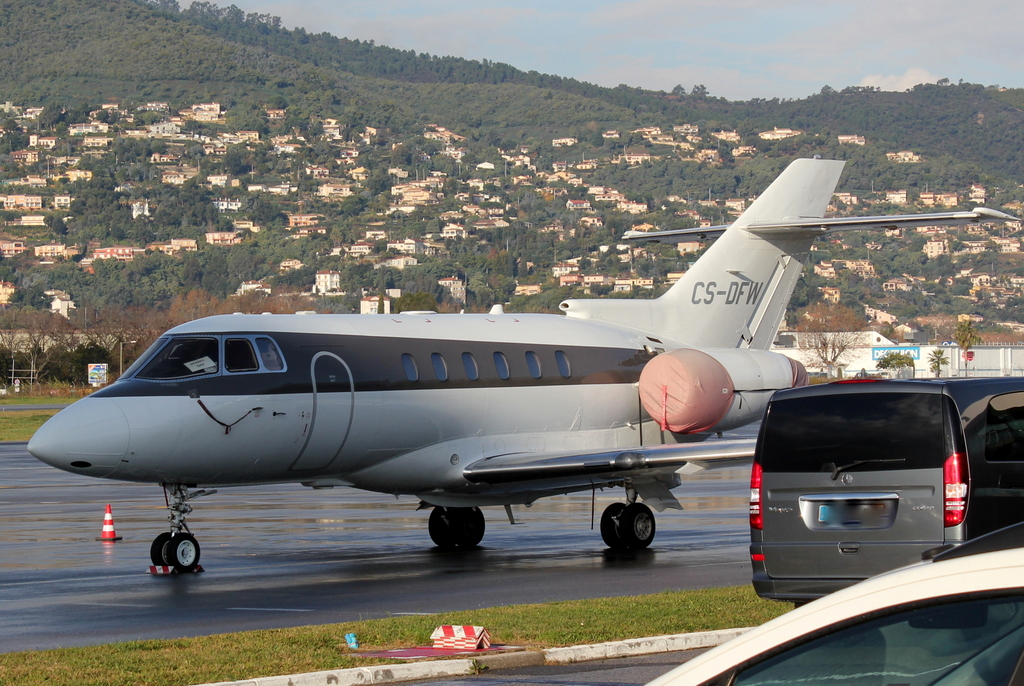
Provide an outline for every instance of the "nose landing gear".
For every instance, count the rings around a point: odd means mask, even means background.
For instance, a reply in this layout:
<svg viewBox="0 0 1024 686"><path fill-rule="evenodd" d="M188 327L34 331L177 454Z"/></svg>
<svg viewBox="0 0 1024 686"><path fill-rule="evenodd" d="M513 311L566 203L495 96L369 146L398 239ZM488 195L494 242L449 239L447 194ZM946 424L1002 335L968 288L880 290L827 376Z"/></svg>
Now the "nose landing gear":
<svg viewBox="0 0 1024 686"><path fill-rule="evenodd" d="M180 484L165 485L165 497L169 489L172 502L168 502L167 507L169 511L168 518L171 530L158 535L151 545L151 560L154 565L172 567L178 572L191 572L195 570L199 562L201 550L197 540L189 530L185 518L194 509L186 502L197 497L214 494L216 490L201 490L190 493L187 486Z"/></svg>
<svg viewBox="0 0 1024 686"><path fill-rule="evenodd" d="M479 508L434 507L431 512L428 524L428 529L431 539L441 549L451 549L457 547L466 549L476 547L482 539L485 529L485 520Z"/></svg>
<svg viewBox="0 0 1024 686"><path fill-rule="evenodd" d="M627 503L614 503L608 506L602 514L600 528L602 537L607 546L614 550L638 550L648 547L653 540L656 532L655 518L650 508L642 503L636 501L636 491L627 487Z"/></svg>

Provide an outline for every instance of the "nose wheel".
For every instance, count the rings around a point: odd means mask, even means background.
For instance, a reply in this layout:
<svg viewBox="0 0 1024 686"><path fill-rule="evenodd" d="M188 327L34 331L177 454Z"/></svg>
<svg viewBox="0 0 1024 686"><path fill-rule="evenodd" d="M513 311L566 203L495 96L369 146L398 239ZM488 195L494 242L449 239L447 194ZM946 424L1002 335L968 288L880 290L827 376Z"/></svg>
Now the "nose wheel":
<svg viewBox="0 0 1024 686"><path fill-rule="evenodd" d="M474 548L479 544L483 537L485 530L485 519L479 508L456 508L434 507L431 512L428 524L428 529L431 539L441 549L465 548Z"/></svg>
<svg viewBox="0 0 1024 686"><path fill-rule="evenodd" d="M165 494L170 496L167 505L169 511L168 518L171 530L158 535L151 544L150 554L153 565L173 567L177 572L193 572L197 568L202 550L194 535L189 531L185 518L194 509L188 504L189 500L217 492L201 490L190 493L185 485L176 484L165 487Z"/></svg>
<svg viewBox="0 0 1024 686"><path fill-rule="evenodd" d="M163 556L163 549L166 543L170 541L172 537L172 533L168 531L160 534L152 541L150 552L151 560L154 565L161 566L168 565Z"/></svg>
<svg viewBox="0 0 1024 686"><path fill-rule="evenodd" d="M166 564L173 567L177 572L191 572L195 570L198 564L200 556L200 546L193 535L186 532L174 534L164 545L162 551L162 556Z"/></svg>
<svg viewBox="0 0 1024 686"><path fill-rule="evenodd" d="M198 565L201 552L201 548L197 540L191 533L185 532L175 533L163 532L154 539L150 549L151 559L154 565L172 567L179 573L193 572Z"/></svg>
<svg viewBox="0 0 1024 686"><path fill-rule="evenodd" d="M600 528L603 540L612 550L636 550L647 548L654 539L656 528L654 515L650 508L640 502L634 502L629 504L619 503L614 503L608 506L602 514Z"/></svg>

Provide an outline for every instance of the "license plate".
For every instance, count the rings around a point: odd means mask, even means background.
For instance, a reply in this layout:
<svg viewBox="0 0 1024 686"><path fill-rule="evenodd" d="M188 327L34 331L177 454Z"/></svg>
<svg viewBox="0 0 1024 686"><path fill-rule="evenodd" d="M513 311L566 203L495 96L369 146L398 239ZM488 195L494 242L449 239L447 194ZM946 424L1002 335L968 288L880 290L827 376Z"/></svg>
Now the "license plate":
<svg viewBox="0 0 1024 686"><path fill-rule="evenodd" d="M840 501L820 504L818 508L815 529L822 529L860 530L869 529L884 529L892 526L895 510L893 501Z"/></svg>

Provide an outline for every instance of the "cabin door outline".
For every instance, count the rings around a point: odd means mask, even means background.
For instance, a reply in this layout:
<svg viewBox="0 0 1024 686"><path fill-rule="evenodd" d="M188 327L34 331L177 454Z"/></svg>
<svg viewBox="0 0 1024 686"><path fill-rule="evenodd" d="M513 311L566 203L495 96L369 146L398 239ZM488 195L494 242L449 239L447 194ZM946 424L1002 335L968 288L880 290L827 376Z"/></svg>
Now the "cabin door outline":
<svg viewBox="0 0 1024 686"><path fill-rule="evenodd" d="M321 470L330 466L339 455L350 433L354 415L354 382L350 366L339 356L329 351L321 351L314 355L310 363L310 374L312 382L312 410L305 441L291 469L297 471Z"/></svg>

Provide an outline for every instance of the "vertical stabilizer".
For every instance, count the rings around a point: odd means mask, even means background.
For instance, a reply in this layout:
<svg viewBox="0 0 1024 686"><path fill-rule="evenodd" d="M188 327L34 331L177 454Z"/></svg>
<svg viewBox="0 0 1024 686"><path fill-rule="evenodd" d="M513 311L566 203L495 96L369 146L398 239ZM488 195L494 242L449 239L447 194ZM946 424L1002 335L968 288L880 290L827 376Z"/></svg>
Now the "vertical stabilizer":
<svg viewBox="0 0 1024 686"><path fill-rule="evenodd" d="M799 258L807 252L816 234L805 227L772 231L763 235L757 234L757 224L770 222L776 225L791 220L823 217L843 169L845 162L817 159L794 160L704 254L676 285L657 300L570 300L561 305L569 316L608 321L654 333L696 347L728 348L741 347L767 349L773 341L803 265Z"/></svg>
<svg viewBox="0 0 1024 686"><path fill-rule="evenodd" d="M799 159L792 162L744 212L732 226L743 228L755 222L780 222L787 219L822 218L833 195L846 162L816 159Z"/></svg>

